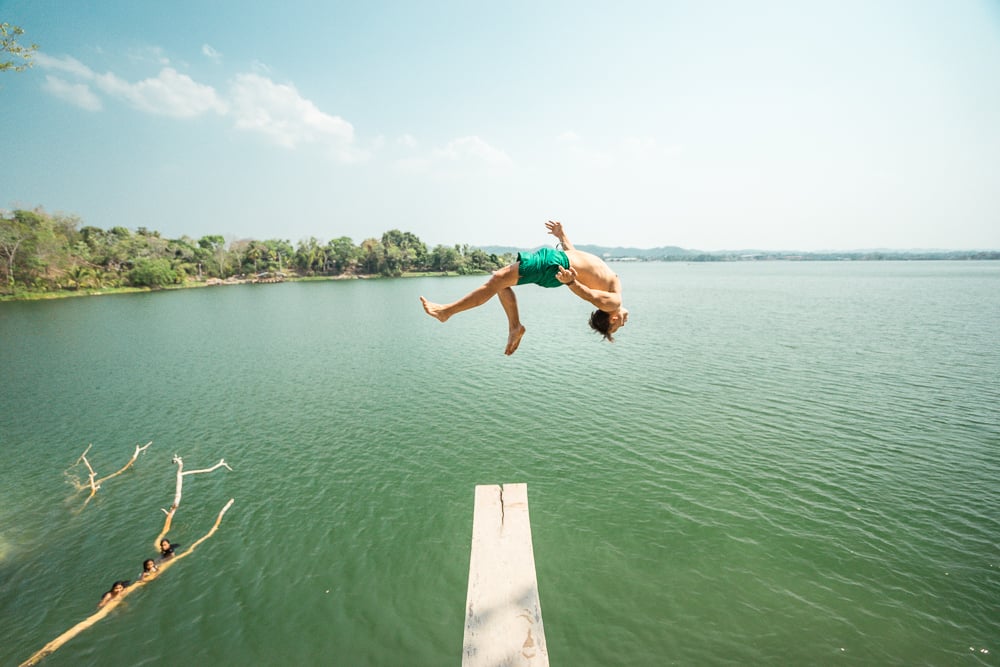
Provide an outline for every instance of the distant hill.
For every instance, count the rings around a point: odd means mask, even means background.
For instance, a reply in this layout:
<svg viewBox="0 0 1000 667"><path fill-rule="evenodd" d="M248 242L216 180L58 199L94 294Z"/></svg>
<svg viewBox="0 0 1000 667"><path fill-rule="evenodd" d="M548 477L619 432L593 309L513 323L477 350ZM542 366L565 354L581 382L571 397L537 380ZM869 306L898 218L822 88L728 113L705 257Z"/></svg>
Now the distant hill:
<svg viewBox="0 0 1000 667"><path fill-rule="evenodd" d="M689 259L704 254L700 251L690 250L674 246L669 246L647 249L624 247L612 247L578 244L575 248L609 259L637 259L647 261ZM486 253L494 253L499 255L507 253L515 254L520 251L534 250L542 246L535 246L531 248L519 248L507 246L481 246Z"/></svg>
<svg viewBox="0 0 1000 667"><path fill-rule="evenodd" d="M687 249L675 246L665 246L647 249L628 247L610 247L579 244L577 248L611 261L763 261L771 260L798 261L866 261L893 260L897 261L916 260L1000 260L1000 251L994 250L899 250L885 249L806 252L787 250L780 251L752 249L736 250L706 251ZM485 252L500 255L508 253L515 254L520 251L534 250L541 246L522 248L507 246L480 246Z"/></svg>

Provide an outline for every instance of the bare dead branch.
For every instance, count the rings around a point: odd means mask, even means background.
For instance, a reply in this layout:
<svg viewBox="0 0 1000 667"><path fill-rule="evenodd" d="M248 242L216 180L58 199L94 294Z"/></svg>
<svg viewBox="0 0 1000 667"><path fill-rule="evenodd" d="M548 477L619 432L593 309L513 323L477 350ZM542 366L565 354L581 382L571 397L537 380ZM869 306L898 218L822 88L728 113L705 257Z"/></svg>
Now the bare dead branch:
<svg viewBox="0 0 1000 667"><path fill-rule="evenodd" d="M177 466L177 470L174 501L169 510L165 509L162 510L166 516L164 525L161 531L154 540L154 548L159 549L160 542L166 535L169 532L173 517L181 501L182 494L183 478L186 475L212 472L220 467L224 467L231 471L231 467L222 459L216 464L210 468L198 470L186 471L183 470L183 460L180 456L174 455L173 461Z"/></svg>
<svg viewBox="0 0 1000 667"><path fill-rule="evenodd" d="M134 453L127 463L121 469L114 473L98 480L97 483L99 485L103 482L108 480L121 474L131 467L134 464L140 453L144 452L147 448L151 446L152 440L142 447L136 445Z"/></svg>
<svg viewBox="0 0 1000 667"><path fill-rule="evenodd" d="M73 465L77 465L81 462L92 447L92 443L90 443L87 448L83 453L76 463Z"/></svg>
<svg viewBox="0 0 1000 667"><path fill-rule="evenodd" d="M89 494L80 510L83 510L101 487L102 483L123 473L134 464L140 453L144 452L153 443L151 441L143 446L136 445L135 450L132 456L123 468L112 474L99 479L95 470L87 458L87 455L92 447L92 442L87 448L77 461L71 468L77 466L82 462L88 470L88 483L85 485L81 484L78 479L74 479L74 483L78 491L89 488Z"/></svg>
<svg viewBox="0 0 1000 667"><path fill-rule="evenodd" d="M81 459L85 464L89 471L88 479L89 481L90 493L84 503L84 508L94 496L100 487L98 483L95 481L96 475L96 471L95 471L84 454L84 455L81 455Z"/></svg>
<svg viewBox="0 0 1000 667"><path fill-rule="evenodd" d="M224 467L231 471L233 470L223 459L219 459L221 460L216 464L210 468L190 471L186 471L182 474L186 475L204 473L212 472L220 467Z"/></svg>

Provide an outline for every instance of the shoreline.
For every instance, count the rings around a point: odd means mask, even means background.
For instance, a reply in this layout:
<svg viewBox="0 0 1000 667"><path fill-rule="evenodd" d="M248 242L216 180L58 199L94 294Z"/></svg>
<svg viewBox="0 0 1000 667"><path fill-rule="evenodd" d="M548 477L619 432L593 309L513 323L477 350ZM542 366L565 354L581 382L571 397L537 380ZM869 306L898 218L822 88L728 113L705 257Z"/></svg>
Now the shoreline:
<svg viewBox="0 0 1000 667"><path fill-rule="evenodd" d="M485 271L463 274L456 272L407 272L399 276L384 276L380 274L343 274L336 276L287 277L280 281L269 282L230 278L226 279L188 280L183 284L152 288L148 287L119 287L70 289L47 292L29 292L18 295L0 295L0 303L54 300L69 298L90 297L196 289L246 285L279 284L283 282L304 282L390 279L428 277L453 277L463 275L485 275Z"/></svg>

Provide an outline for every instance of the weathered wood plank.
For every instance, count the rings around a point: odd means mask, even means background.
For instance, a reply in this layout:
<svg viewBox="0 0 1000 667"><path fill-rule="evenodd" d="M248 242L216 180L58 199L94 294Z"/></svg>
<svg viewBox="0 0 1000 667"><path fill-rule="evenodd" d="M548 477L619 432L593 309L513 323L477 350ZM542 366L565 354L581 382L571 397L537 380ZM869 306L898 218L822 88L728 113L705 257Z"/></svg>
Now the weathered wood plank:
<svg viewBox="0 0 1000 667"><path fill-rule="evenodd" d="M531 537L526 484L482 485L476 487L462 666L467 667L547 667L549 663L543 628Z"/></svg>

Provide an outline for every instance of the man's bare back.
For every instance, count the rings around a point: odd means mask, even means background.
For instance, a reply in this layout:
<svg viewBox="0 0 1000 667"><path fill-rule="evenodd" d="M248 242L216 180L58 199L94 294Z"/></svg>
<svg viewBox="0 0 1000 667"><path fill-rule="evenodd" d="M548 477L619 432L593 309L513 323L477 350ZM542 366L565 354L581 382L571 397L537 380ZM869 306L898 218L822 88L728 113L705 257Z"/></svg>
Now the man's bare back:
<svg viewBox="0 0 1000 667"><path fill-rule="evenodd" d="M574 249L567 249L565 252L570 263L570 267L577 272L577 280L590 288L608 292L621 293L620 281L618 277L602 259L590 253Z"/></svg>

